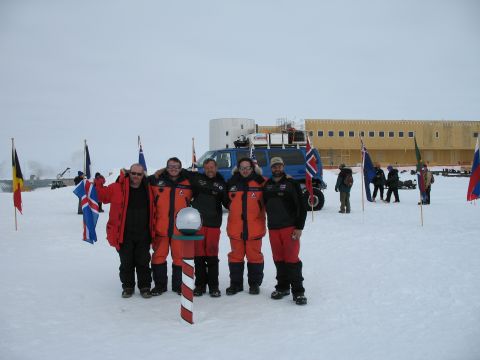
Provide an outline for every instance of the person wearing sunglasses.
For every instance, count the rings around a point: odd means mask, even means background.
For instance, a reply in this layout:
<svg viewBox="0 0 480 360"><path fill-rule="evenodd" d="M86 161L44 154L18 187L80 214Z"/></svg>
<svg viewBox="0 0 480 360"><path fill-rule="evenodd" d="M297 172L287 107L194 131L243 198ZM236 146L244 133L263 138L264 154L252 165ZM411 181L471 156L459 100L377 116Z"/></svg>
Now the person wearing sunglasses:
<svg viewBox="0 0 480 360"><path fill-rule="evenodd" d="M227 184L227 195L226 204L229 210L227 225L227 233L230 239L231 250L228 256L230 275L230 285L226 290L226 295L233 295L243 290L244 258L247 258L249 293L253 295L259 294L264 272L264 258L261 251L262 239L266 232L265 215L265 210L263 202L263 185L265 180L261 175L261 169L249 158L241 158L238 162L233 175Z"/></svg>
<svg viewBox="0 0 480 360"><path fill-rule="evenodd" d="M155 237L153 241L152 270L155 285L152 291L152 295L156 296L160 295L167 290L167 257L170 249L172 260L172 279L171 290L181 295L182 275L182 247L181 240L173 239L173 235L181 235L175 224L175 219L178 211L186 207L190 206L190 201L192 197L192 189L186 173L186 170L182 169L182 163L178 158L173 157L167 160L165 171L158 171L153 175L149 177L149 182L154 186L156 195L156 206Z"/></svg>
<svg viewBox="0 0 480 360"><path fill-rule="evenodd" d="M119 274L123 289L122 298L129 298L134 294L135 284L135 271L137 275L138 287L143 298L148 298L152 297L151 290L150 247L152 239L155 233L154 222L156 210L154 206L154 188L147 183L142 164L132 164L129 171L122 171L116 182L106 187L101 182L95 183L98 196L98 200L104 203L110 203L109 219L107 225L107 239L111 246L115 247L120 257L120 263Z"/></svg>

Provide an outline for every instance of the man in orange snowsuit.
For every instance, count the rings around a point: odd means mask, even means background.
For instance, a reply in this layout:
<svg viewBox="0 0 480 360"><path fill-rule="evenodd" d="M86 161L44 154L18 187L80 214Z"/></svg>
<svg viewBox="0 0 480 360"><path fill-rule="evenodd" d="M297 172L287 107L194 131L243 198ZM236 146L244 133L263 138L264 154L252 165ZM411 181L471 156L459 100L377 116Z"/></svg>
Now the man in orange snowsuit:
<svg viewBox="0 0 480 360"><path fill-rule="evenodd" d="M179 231L176 227L175 222L176 214L182 209L189 206L192 195L191 185L182 166L181 162L178 158L174 157L167 160L166 172L158 172L153 176L149 177L150 183L154 185L156 196L156 208L155 237L153 241L152 270L155 285L151 292L153 296L159 295L166 291L168 279L167 274L167 258L170 248L172 260L172 291L181 294L182 272L182 245L181 240L172 239L173 235L180 235Z"/></svg>
<svg viewBox="0 0 480 360"><path fill-rule="evenodd" d="M261 251L262 239L266 232L265 215L265 210L263 202L263 186L265 179L258 173L254 171L256 167L251 158L243 158L238 161L237 168L227 185L227 193L228 197L226 204L229 209L229 213L227 225L227 233L230 239L231 251L228 255L231 284L226 290L226 295L233 295L243 290L244 257L247 258L249 293L253 295L259 294L259 288L263 279L264 259Z"/></svg>

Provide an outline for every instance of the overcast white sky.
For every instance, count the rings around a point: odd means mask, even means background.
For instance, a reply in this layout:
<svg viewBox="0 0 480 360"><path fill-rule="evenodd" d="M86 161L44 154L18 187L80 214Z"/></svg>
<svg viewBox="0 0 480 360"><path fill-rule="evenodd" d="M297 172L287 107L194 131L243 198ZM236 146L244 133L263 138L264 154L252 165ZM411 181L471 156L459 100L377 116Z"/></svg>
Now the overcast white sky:
<svg viewBox="0 0 480 360"><path fill-rule="evenodd" d="M0 178L11 177L10 138L14 137L25 177L40 167L43 176L54 175L68 166L77 171L81 166L83 139L88 139L94 170L103 172L130 164L137 159L137 135L142 136L147 164L152 167L163 165L167 158L175 155L189 163L192 135L196 138L198 157L208 148L208 120L221 117L243 117L255 119L260 125L275 124L277 119L331 118L480 120L480 2L476 0L352 0L272 1L250 0L229 1L89 0L78 1L58 0L0 0Z"/></svg>

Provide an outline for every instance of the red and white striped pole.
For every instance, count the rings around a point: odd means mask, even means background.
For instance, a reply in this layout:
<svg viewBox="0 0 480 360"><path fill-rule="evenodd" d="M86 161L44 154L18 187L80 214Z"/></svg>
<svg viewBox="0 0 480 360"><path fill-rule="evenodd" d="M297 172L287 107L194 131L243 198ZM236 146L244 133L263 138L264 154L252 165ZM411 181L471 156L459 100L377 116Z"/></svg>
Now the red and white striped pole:
<svg viewBox="0 0 480 360"><path fill-rule="evenodd" d="M177 214L176 223L177 228L184 235L174 235L173 238L178 240L182 240L182 275L181 298L181 318L186 322L193 325L193 300L194 278L194 263L195 241L203 240L203 235L196 235L196 233L201 227L201 220L200 213L194 208L189 207L181 209Z"/></svg>
<svg viewBox="0 0 480 360"><path fill-rule="evenodd" d="M182 274L181 301L181 316L183 320L193 325L193 300L194 278L194 241L190 240L184 240L182 244L183 249Z"/></svg>

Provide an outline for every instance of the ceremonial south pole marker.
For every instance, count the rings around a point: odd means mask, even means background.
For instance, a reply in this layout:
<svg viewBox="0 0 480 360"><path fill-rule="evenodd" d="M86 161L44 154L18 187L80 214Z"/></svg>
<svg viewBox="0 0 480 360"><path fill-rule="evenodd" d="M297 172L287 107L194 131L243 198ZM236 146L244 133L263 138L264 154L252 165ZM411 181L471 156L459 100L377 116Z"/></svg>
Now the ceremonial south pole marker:
<svg viewBox="0 0 480 360"><path fill-rule="evenodd" d="M183 235L174 235L173 238L178 240L182 240L182 266L181 309L181 318L190 324L193 324L193 300L194 278L194 241L198 241L203 239L203 235L195 235L201 227L201 220L200 213L195 209L190 207L182 209L177 213L176 220L176 226Z"/></svg>

